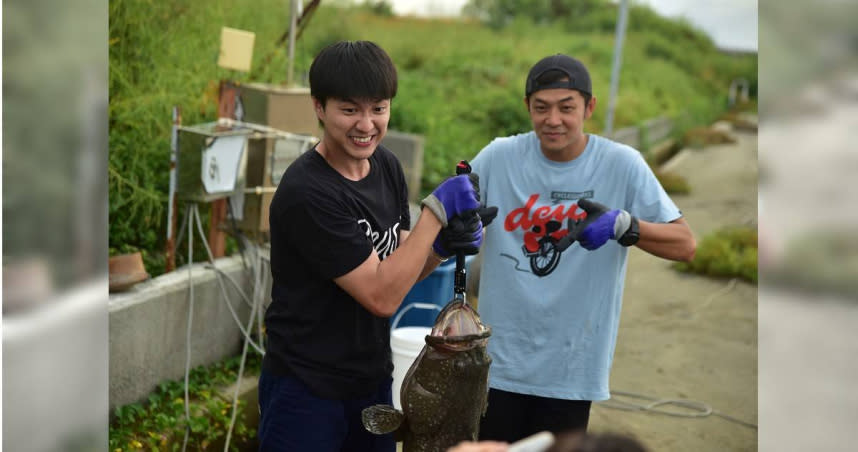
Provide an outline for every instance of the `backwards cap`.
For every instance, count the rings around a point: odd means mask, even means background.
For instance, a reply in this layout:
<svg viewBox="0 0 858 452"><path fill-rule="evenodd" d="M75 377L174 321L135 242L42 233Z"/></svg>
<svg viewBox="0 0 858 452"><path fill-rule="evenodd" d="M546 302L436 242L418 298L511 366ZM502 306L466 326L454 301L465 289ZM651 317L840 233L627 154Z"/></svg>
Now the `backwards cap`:
<svg viewBox="0 0 858 452"><path fill-rule="evenodd" d="M578 60L563 54L556 54L556 55L545 57L534 65L528 74L525 92L526 97L537 91L547 89L560 88L573 89L585 94L592 95L591 81L588 71L584 65ZM539 77L550 71L558 71L565 74L569 80L559 80L549 83L542 84L538 82Z"/></svg>

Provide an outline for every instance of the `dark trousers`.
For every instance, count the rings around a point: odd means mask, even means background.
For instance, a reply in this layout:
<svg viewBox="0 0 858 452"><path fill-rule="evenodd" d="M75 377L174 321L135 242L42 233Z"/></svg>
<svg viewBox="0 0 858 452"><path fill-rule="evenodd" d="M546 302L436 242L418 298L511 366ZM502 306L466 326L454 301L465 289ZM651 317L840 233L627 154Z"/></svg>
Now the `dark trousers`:
<svg viewBox="0 0 858 452"><path fill-rule="evenodd" d="M259 379L259 397L260 419L258 432L260 451L321 452L394 452L396 448L392 434L376 435L369 432L362 425L361 412L364 408L376 404L392 405L391 379L382 383L375 394L365 398L348 400L333 400L316 397L297 378L276 376L263 371Z"/></svg>
<svg viewBox="0 0 858 452"><path fill-rule="evenodd" d="M488 396L488 406L486 414L481 421L479 439L513 442L542 431L549 431L555 434L577 431L586 431L589 419L591 401L579 400L568 400L549 398L490 389Z"/></svg>

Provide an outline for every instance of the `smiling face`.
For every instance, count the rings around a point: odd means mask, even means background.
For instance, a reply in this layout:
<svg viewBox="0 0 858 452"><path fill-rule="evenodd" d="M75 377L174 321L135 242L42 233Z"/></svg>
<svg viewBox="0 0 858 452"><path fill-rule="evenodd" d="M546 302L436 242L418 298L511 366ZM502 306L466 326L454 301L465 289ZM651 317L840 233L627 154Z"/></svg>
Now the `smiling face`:
<svg viewBox="0 0 858 452"><path fill-rule="evenodd" d="M330 161L342 162L348 165L360 164L371 156L386 133L390 115L391 99L372 100L368 99L349 99L331 98L327 99L324 105L314 98L314 102L317 116L324 126L324 135L319 146L323 150L323 154Z"/></svg>
<svg viewBox="0 0 858 452"><path fill-rule="evenodd" d="M334 169L348 179L359 180L368 174L370 169L369 159L386 133L390 115L391 102L397 91L397 76L396 69L387 53L377 45L369 41L341 41L324 48L316 57L311 65L309 73L310 91L316 114L324 129L323 136L316 149Z"/></svg>
<svg viewBox="0 0 858 452"><path fill-rule="evenodd" d="M592 116L596 102L595 95L587 103L580 92L572 89L558 88L535 91L530 97L525 99L535 133L539 139L543 154L549 159L555 161L569 161L579 156L586 146L587 139L583 129L584 121Z"/></svg>

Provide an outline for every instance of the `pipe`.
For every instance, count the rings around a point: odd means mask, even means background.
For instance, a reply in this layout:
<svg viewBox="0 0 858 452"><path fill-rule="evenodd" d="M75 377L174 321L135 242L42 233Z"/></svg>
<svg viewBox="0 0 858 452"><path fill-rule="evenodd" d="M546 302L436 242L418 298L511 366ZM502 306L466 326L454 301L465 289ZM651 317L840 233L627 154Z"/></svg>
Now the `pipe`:
<svg viewBox="0 0 858 452"><path fill-rule="evenodd" d="M166 272L172 272L175 268L175 252L176 200L177 170L178 136L178 130L181 124L181 114L178 106L173 106L172 115L171 145L168 202L168 215L166 241L166 261L165 268Z"/></svg>

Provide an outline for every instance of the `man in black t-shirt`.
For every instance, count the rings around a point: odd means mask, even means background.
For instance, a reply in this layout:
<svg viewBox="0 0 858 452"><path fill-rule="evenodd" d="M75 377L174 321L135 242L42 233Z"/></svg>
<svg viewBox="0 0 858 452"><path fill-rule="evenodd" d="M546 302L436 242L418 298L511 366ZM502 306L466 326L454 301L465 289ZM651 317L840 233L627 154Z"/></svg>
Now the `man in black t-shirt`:
<svg viewBox="0 0 858 452"><path fill-rule="evenodd" d="M268 344L259 383L260 421L259 430L260 450L394 452L395 444L391 435L376 436L366 431L361 424L361 409L374 404L391 404L391 380L392 364L389 337L389 320L415 282L432 272L439 262L460 248L474 254L482 241L479 195L472 178L463 175L446 179L423 202L423 211L413 229L408 207L406 182L400 164L389 150L379 145L387 130L391 103L397 88L396 70L386 52L369 41L340 42L323 49L311 65L309 77L315 112L325 131L317 146L299 157L284 173L270 206L272 301L265 315ZM457 235L439 232L450 224L458 224Z"/></svg>

